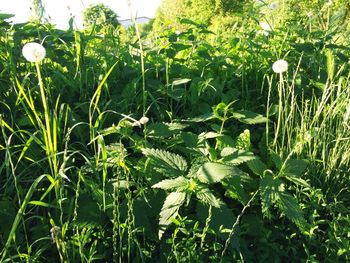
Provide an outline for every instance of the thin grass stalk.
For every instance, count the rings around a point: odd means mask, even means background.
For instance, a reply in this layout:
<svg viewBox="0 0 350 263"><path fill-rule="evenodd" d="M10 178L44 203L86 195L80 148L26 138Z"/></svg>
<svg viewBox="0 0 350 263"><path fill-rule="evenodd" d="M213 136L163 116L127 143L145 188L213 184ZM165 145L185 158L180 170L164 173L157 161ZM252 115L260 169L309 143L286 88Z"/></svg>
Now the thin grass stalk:
<svg viewBox="0 0 350 263"><path fill-rule="evenodd" d="M9 235L5 244L5 246L1 253L1 258L0 262L3 262L6 257L7 253L12 241L15 237L17 228L19 224L22 219L28 204L33 194L36 190L38 185L41 181L41 180L47 176L48 175L44 174L42 175L36 179L30 187L24 199L22 204L19 209L12 225Z"/></svg>
<svg viewBox="0 0 350 263"><path fill-rule="evenodd" d="M145 116L146 112L146 104L147 100L146 85L145 73L144 54L143 47L141 39L141 37L138 26L136 22L136 18L134 16L133 21L135 28L136 35L139 43L140 55L141 68L142 80L142 102L143 116Z"/></svg>
<svg viewBox="0 0 350 263"><path fill-rule="evenodd" d="M51 171L52 175L56 177L58 171L57 162L56 149L57 151L57 145L58 144L54 145L54 140L57 144L56 138L53 137L51 127L51 123L50 125L51 120L50 111L49 113L47 102L44 86L42 79L39 63L35 62L37 63L35 63L38 76L41 98L44 110L45 125L42 129L44 133L45 146Z"/></svg>
<svg viewBox="0 0 350 263"><path fill-rule="evenodd" d="M275 137L273 143L272 148L275 148L276 146L279 135L279 131L281 126L282 121L283 105L283 101L282 103L283 98L284 84L283 79L283 75L281 72L279 75L278 93L279 99L278 114L277 127L275 133Z"/></svg>

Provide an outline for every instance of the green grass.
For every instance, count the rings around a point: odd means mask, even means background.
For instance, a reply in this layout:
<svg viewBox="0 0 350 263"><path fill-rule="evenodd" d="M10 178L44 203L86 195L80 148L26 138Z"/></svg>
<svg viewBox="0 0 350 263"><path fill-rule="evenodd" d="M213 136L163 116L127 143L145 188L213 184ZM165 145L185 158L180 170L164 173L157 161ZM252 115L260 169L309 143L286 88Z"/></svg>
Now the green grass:
<svg viewBox="0 0 350 263"><path fill-rule="evenodd" d="M186 19L181 20L181 33L171 28L154 29L149 32L132 28L128 31L104 30L63 31L46 24L3 24L0 30L0 251L1 262L251 262L346 262L350 260L349 228L350 118L350 95L348 31L345 27L330 27L340 20L335 9L323 8L321 20L309 19L306 26L294 19L299 15L292 13L276 18L277 13L287 9L287 5L271 11L263 19L271 23L273 30L267 35L259 33L258 14L239 17L234 28L215 35L205 25ZM40 63L28 63L21 54L22 46L29 41L42 42L48 56ZM280 74L273 73L272 64L281 57L289 63L288 71ZM150 121L142 125L137 121L145 115Z"/></svg>

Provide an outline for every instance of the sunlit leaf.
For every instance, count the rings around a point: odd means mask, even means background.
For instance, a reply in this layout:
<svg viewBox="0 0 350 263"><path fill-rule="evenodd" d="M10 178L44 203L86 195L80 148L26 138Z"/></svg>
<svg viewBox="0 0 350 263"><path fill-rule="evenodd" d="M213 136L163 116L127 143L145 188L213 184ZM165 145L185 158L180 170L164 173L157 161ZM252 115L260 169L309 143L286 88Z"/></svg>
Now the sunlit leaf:
<svg viewBox="0 0 350 263"><path fill-rule="evenodd" d="M196 193L197 198L204 203L211 206L219 208L222 204L223 204L221 200L216 197L215 196L208 188L205 187L203 188L197 192Z"/></svg>
<svg viewBox="0 0 350 263"><path fill-rule="evenodd" d="M223 164L217 163L208 162L208 163L203 164L199 169L197 173L197 177L201 182L210 184L218 182L225 178L225 177L239 175L243 173L241 170L236 167Z"/></svg>
<svg viewBox="0 0 350 263"><path fill-rule="evenodd" d="M231 164L238 165L245 162L252 160L256 158L252 152L247 151L243 150L239 150L235 148L229 147L225 147L221 152L221 156L223 157L223 161L225 162L229 162Z"/></svg>
<svg viewBox="0 0 350 263"><path fill-rule="evenodd" d="M143 148L142 151L144 155L148 157L153 161L154 169L163 174L169 176L182 176L187 170L187 163L185 159L179 155L163 150L146 148Z"/></svg>
<svg viewBox="0 0 350 263"><path fill-rule="evenodd" d="M240 121L241 122L248 124L256 124L265 123L269 120L267 118L260 114L255 113L250 111L244 110L239 110L241 111L236 111L232 113L232 117Z"/></svg>
<svg viewBox="0 0 350 263"><path fill-rule="evenodd" d="M169 179L163 180L160 182L152 186L152 188L160 188L166 190L173 189L180 190L184 190L187 188L189 180L184 177L181 176L174 179Z"/></svg>
<svg viewBox="0 0 350 263"><path fill-rule="evenodd" d="M158 235L160 240L168 225L171 223L171 217L175 218L177 216L179 208L181 207L184 202L186 197L186 193L182 192L171 192L167 197L164 203L160 213L159 224L159 230Z"/></svg>

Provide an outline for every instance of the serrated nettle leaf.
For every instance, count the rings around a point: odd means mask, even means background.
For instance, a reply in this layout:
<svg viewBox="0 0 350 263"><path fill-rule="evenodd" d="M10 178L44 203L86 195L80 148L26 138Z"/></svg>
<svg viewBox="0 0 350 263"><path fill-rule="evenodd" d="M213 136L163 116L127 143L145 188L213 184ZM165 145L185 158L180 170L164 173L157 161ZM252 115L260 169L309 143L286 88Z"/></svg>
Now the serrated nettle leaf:
<svg viewBox="0 0 350 263"><path fill-rule="evenodd" d="M261 160L257 158L252 160L251 160L247 162L247 164L250 169L254 174L259 176L262 177L264 173L267 168L266 164L261 161Z"/></svg>
<svg viewBox="0 0 350 263"><path fill-rule="evenodd" d="M274 164L275 164L276 168L280 170L282 168L283 162L280 156L274 152L271 152L270 155L270 157Z"/></svg>
<svg viewBox="0 0 350 263"><path fill-rule="evenodd" d="M229 177L222 181L222 184L225 188L227 190L226 195L241 202L241 203L245 205L249 200L248 196L245 192L242 185L240 176L235 176L233 177Z"/></svg>
<svg viewBox="0 0 350 263"><path fill-rule="evenodd" d="M236 167L228 165L217 163L207 162L201 166L197 172L197 177L199 181L210 184L218 182L225 178L229 176L238 176L242 174L243 172L239 169Z"/></svg>
<svg viewBox="0 0 350 263"><path fill-rule="evenodd" d="M285 176L286 179L294 183L294 184L306 187L310 187L309 183L305 180L301 178L293 176Z"/></svg>
<svg viewBox="0 0 350 263"><path fill-rule="evenodd" d="M159 224L159 230L158 235L160 240L168 225L171 223L171 218L175 218L177 216L179 208L181 207L186 199L186 193L182 192L171 192L167 197L164 203L160 213Z"/></svg>
<svg viewBox="0 0 350 263"><path fill-rule="evenodd" d="M153 124L149 124L146 129L146 133L148 137L168 137L175 134L180 131L184 129L189 126L187 124L175 123L151 123Z"/></svg>
<svg viewBox="0 0 350 263"><path fill-rule="evenodd" d="M308 229L309 225L308 223L305 219L302 211L297 201L294 197L289 194L285 192L278 193L277 207L279 208L279 209L286 217L297 225L301 231L304 231Z"/></svg>
<svg viewBox="0 0 350 263"><path fill-rule="evenodd" d="M260 114L255 113L250 111L244 110L240 110L232 113L231 117L240 121L241 122L248 124L256 124L265 123L269 120L267 118Z"/></svg>
<svg viewBox="0 0 350 263"><path fill-rule="evenodd" d="M154 169L168 176L182 176L187 170L187 163L185 159L179 155L162 150L157 149L143 148L142 151L144 155L148 157L153 161Z"/></svg>
<svg viewBox="0 0 350 263"><path fill-rule="evenodd" d="M269 217L270 214L269 210L271 206L275 204L278 198L278 195L280 191L284 189L284 185L282 181L279 179L274 178L270 175L266 175L265 177L260 180L260 184L259 189L261 198L262 206L262 211L264 215Z"/></svg>
<svg viewBox="0 0 350 263"><path fill-rule="evenodd" d="M304 160L296 159L290 159L288 160L287 160L285 165L283 171L282 171L285 176L291 176L300 177L306 169L308 165L308 162Z"/></svg>
<svg viewBox="0 0 350 263"><path fill-rule="evenodd" d="M224 158L222 159L224 162L228 162L235 165L238 165L242 163L247 162L256 158L252 152L247 151L243 150L239 150L235 148L229 147L225 147L221 152L221 156Z"/></svg>
<svg viewBox="0 0 350 263"><path fill-rule="evenodd" d="M205 204L210 205L214 207L220 208L223 203L221 200L216 197L215 196L208 188L204 187L203 188L196 192L196 194L197 198Z"/></svg>
<svg viewBox="0 0 350 263"><path fill-rule="evenodd" d="M152 186L152 188L160 188L166 190L172 189L176 189L177 191L181 191L185 190L188 186L189 184L189 180L184 177L181 176L174 179L169 179L163 180L160 182Z"/></svg>

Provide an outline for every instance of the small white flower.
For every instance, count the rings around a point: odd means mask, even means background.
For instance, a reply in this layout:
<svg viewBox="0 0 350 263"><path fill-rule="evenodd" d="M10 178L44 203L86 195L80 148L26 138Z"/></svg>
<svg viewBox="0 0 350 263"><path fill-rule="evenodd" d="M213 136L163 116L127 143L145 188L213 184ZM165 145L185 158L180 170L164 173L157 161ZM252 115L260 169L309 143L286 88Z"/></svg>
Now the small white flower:
<svg viewBox="0 0 350 263"><path fill-rule="evenodd" d="M178 30L176 30L175 33L176 35L180 35L182 33Z"/></svg>
<svg viewBox="0 0 350 263"><path fill-rule="evenodd" d="M149 119L150 118L144 116L140 118L139 123L143 125L147 123L148 123Z"/></svg>
<svg viewBox="0 0 350 263"><path fill-rule="evenodd" d="M272 30L270 25L266 22L260 22L259 24L261 28L265 31L271 31Z"/></svg>
<svg viewBox="0 0 350 263"><path fill-rule="evenodd" d="M272 68L275 73L282 73L286 71L287 71L288 67L288 63L285 60L281 59L273 63L273 64Z"/></svg>
<svg viewBox="0 0 350 263"><path fill-rule="evenodd" d="M46 51L44 47L41 44L33 42L32 42L25 44L22 49L22 53L26 60L30 62L39 62L43 59L44 59L46 55Z"/></svg>

